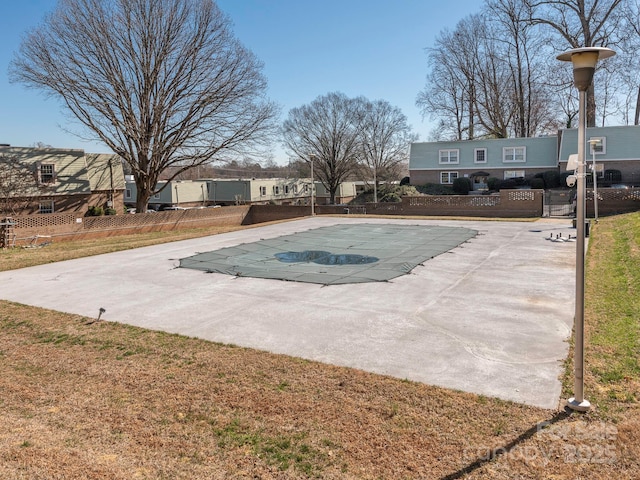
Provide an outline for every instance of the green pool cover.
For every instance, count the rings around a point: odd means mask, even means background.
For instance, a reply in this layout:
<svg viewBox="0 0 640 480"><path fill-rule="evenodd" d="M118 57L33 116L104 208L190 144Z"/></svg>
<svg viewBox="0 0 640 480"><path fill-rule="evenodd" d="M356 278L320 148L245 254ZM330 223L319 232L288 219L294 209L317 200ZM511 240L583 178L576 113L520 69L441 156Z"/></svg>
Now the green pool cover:
<svg viewBox="0 0 640 480"><path fill-rule="evenodd" d="M293 234L198 254L180 260L180 267L230 275L312 283L327 285L386 281L410 272L414 268L427 260L450 250L476 236L478 231L460 227L375 224L352 224L323 227Z"/></svg>

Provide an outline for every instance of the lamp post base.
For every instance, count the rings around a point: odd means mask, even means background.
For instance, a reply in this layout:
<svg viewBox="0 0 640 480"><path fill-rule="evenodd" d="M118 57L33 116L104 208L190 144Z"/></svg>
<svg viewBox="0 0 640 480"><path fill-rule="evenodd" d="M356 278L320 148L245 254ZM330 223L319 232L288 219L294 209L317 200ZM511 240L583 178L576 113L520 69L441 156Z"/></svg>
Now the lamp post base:
<svg viewBox="0 0 640 480"><path fill-rule="evenodd" d="M567 399L567 406L571 409L575 411L582 412L586 412L590 409L591 405L589 401L583 399L583 401L582 402L578 402L574 397Z"/></svg>

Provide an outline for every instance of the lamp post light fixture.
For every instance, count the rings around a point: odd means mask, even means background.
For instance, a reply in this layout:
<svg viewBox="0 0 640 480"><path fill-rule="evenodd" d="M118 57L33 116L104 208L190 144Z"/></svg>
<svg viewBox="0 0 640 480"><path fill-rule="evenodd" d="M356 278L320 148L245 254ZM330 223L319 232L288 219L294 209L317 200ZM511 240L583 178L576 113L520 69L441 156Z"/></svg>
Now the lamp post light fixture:
<svg viewBox="0 0 640 480"><path fill-rule="evenodd" d="M315 209L314 205L315 201L314 196L314 161L317 157L318 156L312 154L308 157L310 158L311 176L311 216L315 216Z"/></svg>
<svg viewBox="0 0 640 480"><path fill-rule="evenodd" d="M594 207L594 218L596 223L598 223L598 203L597 182L596 159L596 146L601 144L601 139L590 139L589 142L592 154L592 165L593 185Z"/></svg>
<svg viewBox="0 0 640 480"><path fill-rule="evenodd" d="M570 409L577 411L585 412L590 409L590 402L584 398L584 302L585 280L585 217L586 205L585 158L585 141L586 119L585 111L586 93L591 85L596 65L599 59L606 59L616 54L613 50L602 47L587 47L569 50L556 57L561 61L572 62L573 66L574 83L579 92L578 147L578 154L576 174L577 182L576 227L576 289L574 327L574 396L568 399L567 404Z"/></svg>

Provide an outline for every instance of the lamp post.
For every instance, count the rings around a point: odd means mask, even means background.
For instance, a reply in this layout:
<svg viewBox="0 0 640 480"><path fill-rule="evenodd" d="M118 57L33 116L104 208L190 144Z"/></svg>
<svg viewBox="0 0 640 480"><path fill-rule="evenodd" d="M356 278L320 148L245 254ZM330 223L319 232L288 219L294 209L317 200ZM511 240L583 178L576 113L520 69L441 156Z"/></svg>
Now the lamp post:
<svg viewBox="0 0 640 480"><path fill-rule="evenodd" d="M584 301L585 279L585 221L586 199L585 164L585 143L586 117L585 113L586 93L592 82L597 61L616 55L613 50L602 47L584 47L570 50L558 56L557 60L571 62L573 66L574 83L579 92L578 147L578 163L576 171L577 185L576 226L577 230L576 253L576 281L574 355L574 397L569 398L567 402L568 407L575 411L587 412L590 408L590 402L584 399Z"/></svg>
<svg viewBox="0 0 640 480"><path fill-rule="evenodd" d="M315 216L314 199L314 159L317 159L316 155L311 154L309 158L310 158L311 174L311 216Z"/></svg>
<svg viewBox="0 0 640 480"><path fill-rule="evenodd" d="M596 223L598 223L598 214L597 181L597 176L595 154L595 147L602 142L598 139L590 139L589 142L591 148L592 156L592 165L593 185L594 207L594 218Z"/></svg>

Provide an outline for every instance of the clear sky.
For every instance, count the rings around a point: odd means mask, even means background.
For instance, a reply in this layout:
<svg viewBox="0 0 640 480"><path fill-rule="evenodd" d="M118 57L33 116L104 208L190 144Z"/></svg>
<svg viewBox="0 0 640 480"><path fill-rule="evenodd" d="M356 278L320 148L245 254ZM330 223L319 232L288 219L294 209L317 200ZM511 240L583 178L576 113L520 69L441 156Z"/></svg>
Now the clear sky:
<svg viewBox="0 0 640 480"><path fill-rule="evenodd" d="M432 126L428 119L423 120L414 100L425 84L427 65L425 49L433 45L434 38L443 28L451 28L466 15L480 11L482 0L218 0L219 7L231 18L236 36L264 62L264 72L268 80L270 98L281 106L283 121L290 109L310 102L319 96L336 91L352 96L363 95L372 100L383 99L400 108L422 140L426 140ZM19 47L23 34L40 23L46 13L54 9L57 0L22 0L3 2L0 20L0 142L18 146L29 146L39 142L62 148L81 148L91 152L109 152L105 145L85 142L65 130L77 130L56 100L45 98L42 93L8 82L7 71L9 62ZM288 162L281 148L275 148L275 161L282 164Z"/></svg>

